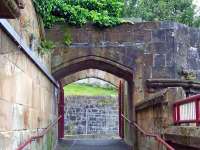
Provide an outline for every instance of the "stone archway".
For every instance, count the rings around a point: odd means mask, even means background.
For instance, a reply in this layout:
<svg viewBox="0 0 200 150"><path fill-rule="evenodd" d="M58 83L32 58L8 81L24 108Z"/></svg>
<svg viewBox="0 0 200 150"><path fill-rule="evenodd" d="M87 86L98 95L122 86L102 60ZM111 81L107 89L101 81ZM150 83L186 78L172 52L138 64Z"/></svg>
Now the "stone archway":
<svg viewBox="0 0 200 150"><path fill-rule="evenodd" d="M124 88L123 90L124 84L122 83L124 83L123 79L116 76L112 74L101 70L95 69L87 69L85 70L81 70L83 71L76 72L67 76L62 79L61 78L61 82L63 86L83 79L90 78L94 78L102 80L114 86L118 92L118 96L115 98L118 98L118 113L120 114L117 114L119 118L118 117L119 123L118 125L119 129L118 133L119 137L124 138L124 123L121 117L120 117L124 112L124 102L122 101L123 97L123 93L122 95Z"/></svg>
<svg viewBox="0 0 200 150"><path fill-rule="evenodd" d="M63 39L65 35L63 31L61 25L53 28L47 32L47 37L56 43L57 47L52 56L52 73L54 77L58 80L62 80L66 77L81 71L89 69L96 69L107 72L124 80L127 82L126 87L126 98L128 103L127 106L128 118L133 121L135 120L134 99L133 91L139 87L135 88L135 85L142 86L139 83L141 79L141 73L142 69L137 68L142 68L141 61L144 57L143 48L139 47L134 44L131 44L127 42L122 44L123 43L104 42L105 40L104 34L106 34L111 31L104 30L103 32L95 31L97 30L92 31L86 29L86 35L89 35L89 33L92 32L90 35L95 35L97 36L91 39L85 38L80 36L81 32L78 32L79 28L73 29L78 31L72 31L72 35L73 43L68 47L63 44ZM134 133L128 129L127 131L134 136ZM134 80L138 78L139 82L137 80L137 84L134 84ZM85 39L88 43L83 43ZM127 29L126 33L130 32ZM134 140L128 140L131 141L136 141ZM108 37L111 39L113 37Z"/></svg>
<svg viewBox="0 0 200 150"><path fill-rule="evenodd" d="M73 74L79 72L89 69L96 69L108 72L108 73L123 79L124 80L128 83L127 86L127 95L128 107L126 108L128 112L128 118L132 120L134 116L133 116L135 112L134 110L133 103L133 84L134 86L133 79L133 71L130 70L130 69L120 65L118 63L110 61L109 62L103 59L105 61L103 61L100 59L93 59L93 57L88 57L90 58L85 57L84 59L77 59L67 63L67 66L65 63L65 67L55 72L54 71L54 76L58 79L63 79L67 76L68 77ZM129 131L130 133L132 132L130 131ZM128 140L131 141L133 140ZM125 138L127 138L126 136Z"/></svg>
<svg viewBox="0 0 200 150"><path fill-rule="evenodd" d="M189 28L179 24L167 22L144 22L133 24L127 23L111 28L98 29L90 24L80 27L72 27L62 24L55 25L52 29L47 30L47 37L56 43L57 47L52 56L52 72L55 78L59 80L74 73L87 69L97 69L108 72L119 77L127 81L127 87L124 91L128 93L129 104L127 105L130 109L131 115L128 119L134 120L135 111L134 108L135 107L134 103L144 102L144 99L151 95L157 89L150 89L146 84L147 79L158 79L158 85L165 78L170 85L173 81L170 79L179 79L184 78L179 73L185 69L193 70L197 75L198 80L200 77L198 61L199 62L198 49L196 45L198 35L195 29L189 29ZM63 40L67 37L71 39L70 45L65 45ZM183 42L186 37L186 43ZM190 30L191 33L185 32ZM193 58L195 53L195 59L190 59Z"/></svg>
<svg viewBox="0 0 200 150"><path fill-rule="evenodd" d="M108 73L107 72L96 69L86 69L88 70L83 70L72 74L67 76L62 79L61 80L62 85L66 85L74 82L80 80L88 78L94 78L102 80L107 82L111 84L117 88L119 87L119 83L122 79L115 76L115 75Z"/></svg>
<svg viewBox="0 0 200 150"><path fill-rule="evenodd" d="M70 61L69 60L66 64L65 62L61 68L59 65L59 69L54 71L53 74L56 79L60 79L64 78L64 77L77 72L80 71L88 69L96 69L100 70L105 71L118 77L126 80L129 81L132 79L133 79L133 70L131 70L131 69L121 65L119 63L104 59L98 57L88 56L86 57L78 58L74 60Z"/></svg>

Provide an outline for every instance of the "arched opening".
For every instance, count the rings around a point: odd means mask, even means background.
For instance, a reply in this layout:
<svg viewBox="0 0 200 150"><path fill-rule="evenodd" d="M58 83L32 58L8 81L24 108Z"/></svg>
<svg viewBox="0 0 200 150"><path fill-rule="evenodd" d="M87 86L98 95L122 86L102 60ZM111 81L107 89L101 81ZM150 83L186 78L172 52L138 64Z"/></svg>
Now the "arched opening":
<svg viewBox="0 0 200 150"><path fill-rule="evenodd" d="M133 70L117 62L110 60L98 57L94 57L86 56L87 57L83 57L71 60L62 64L62 65L57 67L57 69L53 72L53 76L57 79L59 80L69 75L82 70L91 69L98 69L104 71L105 71L125 80L130 81L132 81L133 77Z"/></svg>
<svg viewBox="0 0 200 150"><path fill-rule="evenodd" d="M65 112L64 116L65 124L65 138L68 139L76 139L74 140L81 139L119 139L119 113L118 92L118 88L105 81L99 79L93 78L88 78L80 80L64 86L65 100L65 107L64 105Z"/></svg>
<svg viewBox="0 0 200 150"><path fill-rule="evenodd" d="M119 78L116 76L107 72L97 69L87 69L85 70L79 71L70 75L67 76L62 79L61 80L62 84L65 85L75 82L79 80L90 78L93 78L105 81L114 86L117 88L119 85L120 80L121 80L123 79Z"/></svg>
<svg viewBox="0 0 200 150"><path fill-rule="evenodd" d="M67 77L78 72L89 69L97 69L106 72L115 76L123 80L124 86L121 86L120 95L120 106L125 103L125 99L127 100L125 105L124 105L123 109L120 107L119 112L121 108L121 113L124 111L124 114L126 111L126 115L130 120L134 120L135 114L134 108L133 105L133 88L134 84L133 79L133 70L117 63L118 62L107 61L99 59L88 57L90 58L84 58L73 60L67 63L59 69L53 73L55 78L61 81L62 82ZM129 126L124 123L119 123L120 135L123 138L131 145L133 145L135 141L135 134L133 130ZM63 122L61 121L60 123L62 127L59 127L59 133L63 136L60 136L61 139L64 135L64 119L63 117ZM64 102L59 102L62 106L58 106L61 108L59 109L64 109L64 104ZM65 110L61 110L60 112L62 116ZM63 98L63 101L64 101L64 97L61 96L61 100ZM60 85L63 86L63 84ZM120 119L120 114L119 117Z"/></svg>

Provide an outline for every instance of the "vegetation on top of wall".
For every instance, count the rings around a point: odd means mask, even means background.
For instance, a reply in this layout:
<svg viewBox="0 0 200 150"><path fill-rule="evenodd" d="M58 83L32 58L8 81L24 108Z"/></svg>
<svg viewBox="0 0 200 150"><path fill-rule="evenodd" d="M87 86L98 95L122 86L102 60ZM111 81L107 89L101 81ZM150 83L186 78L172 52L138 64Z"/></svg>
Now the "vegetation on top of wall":
<svg viewBox="0 0 200 150"><path fill-rule="evenodd" d="M42 40L40 43L39 48L38 46L39 54L44 55L45 54L52 53L53 49L54 51L55 46L53 42L48 40Z"/></svg>
<svg viewBox="0 0 200 150"><path fill-rule="evenodd" d="M182 79L187 80L191 80L195 81L197 78L197 74L194 72L190 70L184 70L182 67L181 71L178 72L178 73Z"/></svg>
<svg viewBox="0 0 200 150"><path fill-rule="evenodd" d="M123 0L33 0L36 10L41 16L43 19L46 28L47 27L51 27L55 22L59 21L63 21L70 24L80 26L88 22L94 23L96 25L102 27L108 27L116 25L122 22L120 18L122 14L123 8L124 5Z"/></svg>
<svg viewBox="0 0 200 150"><path fill-rule="evenodd" d="M70 32L71 31L66 31L64 34L64 43L66 46L70 46L72 42L72 36Z"/></svg>
<svg viewBox="0 0 200 150"><path fill-rule="evenodd" d="M117 101L114 99L103 99L101 100L100 100L96 103L101 106L107 106L112 105Z"/></svg>
<svg viewBox="0 0 200 150"><path fill-rule="evenodd" d="M193 0L33 0L36 10L40 14L44 21L45 27L51 27L54 23L58 21L62 21L71 24L80 26L88 22L94 23L96 25L102 27L108 27L116 25L125 21L120 18L140 18L144 21L172 21L182 23L190 26L199 27L200 25L200 17L198 13L195 8L196 7L193 3Z"/></svg>

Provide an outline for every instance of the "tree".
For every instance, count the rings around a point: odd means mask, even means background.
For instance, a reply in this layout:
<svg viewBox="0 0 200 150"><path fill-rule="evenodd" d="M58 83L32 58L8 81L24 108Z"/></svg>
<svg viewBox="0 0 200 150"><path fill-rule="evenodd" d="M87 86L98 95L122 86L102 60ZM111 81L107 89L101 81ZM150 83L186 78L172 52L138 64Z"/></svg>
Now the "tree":
<svg viewBox="0 0 200 150"><path fill-rule="evenodd" d="M131 17L142 18L142 20L147 21L163 21L167 20L169 21L173 21L189 25L190 26L199 26L200 19L198 15L197 17L195 14L195 5L194 5L192 0L137 0L137 2L133 3L128 9L132 12L129 12L129 13Z"/></svg>

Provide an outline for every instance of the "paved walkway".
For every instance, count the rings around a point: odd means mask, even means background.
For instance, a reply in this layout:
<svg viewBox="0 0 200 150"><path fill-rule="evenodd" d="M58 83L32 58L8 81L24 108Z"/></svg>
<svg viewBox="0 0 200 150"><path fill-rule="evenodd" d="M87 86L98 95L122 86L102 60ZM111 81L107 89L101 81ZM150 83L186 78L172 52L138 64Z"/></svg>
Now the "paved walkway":
<svg viewBox="0 0 200 150"><path fill-rule="evenodd" d="M118 139L113 139L115 140L61 140L58 142L58 146L57 146L56 150L130 150L130 147L125 144L122 140Z"/></svg>

